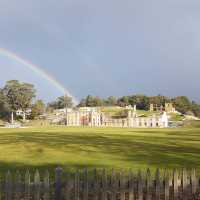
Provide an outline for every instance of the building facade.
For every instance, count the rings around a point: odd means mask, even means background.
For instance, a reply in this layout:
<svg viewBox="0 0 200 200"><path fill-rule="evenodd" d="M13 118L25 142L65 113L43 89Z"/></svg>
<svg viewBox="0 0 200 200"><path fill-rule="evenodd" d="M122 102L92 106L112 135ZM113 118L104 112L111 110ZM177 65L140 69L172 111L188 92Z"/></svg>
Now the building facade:
<svg viewBox="0 0 200 200"><path fill-rule="evenodd" d="M114 118L104 113L97 109L95 110L94 108L90 110L85 109L81 108L82 109L68 111L66 114L66 123L64 123L68 126L80 126L101 127L119 127L136 128L140 128L138 127L145 128L164 128L168 127L168 118L166 112L165 112L161 115L158 116L154 115L146 117L142 117L138 116L136 111L135 110L135 109L127 111L127 117L119 118Z"/></svg>
<svg viewBox="0 0 200 200"><path fill-rule="evenodd" d="M154 112L155 111L160 112L164 111L170 113L175 113L176 111L176 110L172 103L165 103L163 107L163 105L154 104L150 104L150 110L149 108L150 112Z"/></svg>

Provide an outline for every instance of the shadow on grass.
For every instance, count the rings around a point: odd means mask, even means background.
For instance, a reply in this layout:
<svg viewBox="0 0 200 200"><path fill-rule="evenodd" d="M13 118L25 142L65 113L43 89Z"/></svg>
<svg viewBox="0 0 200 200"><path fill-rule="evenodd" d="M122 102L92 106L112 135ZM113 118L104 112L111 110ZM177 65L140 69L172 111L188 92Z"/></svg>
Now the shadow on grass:
<svg viewBox="0 0 200 200"><path fill-rule="evenodd" d="M68 165L52 164L34 165L28 165L23 163L9 162L0 162L0 177L5 178L7 172L9 171L13 175L13 179L17 171L19 171L23 177L24 177L27 170L30 172L32 179L36 170L38 170L42 178L46 171L48 170L49 173L51 178L54 178L55 176L55 171L57 167L61 167L62 168L64 173L69 173L74 174L78 170L82 170L87 168L89 171L90 172L94 171L94 169L96 169L98 170L106 168L106 166L102 165L87 165L89 164L83 165L76 164L74 165Z"/></svg>

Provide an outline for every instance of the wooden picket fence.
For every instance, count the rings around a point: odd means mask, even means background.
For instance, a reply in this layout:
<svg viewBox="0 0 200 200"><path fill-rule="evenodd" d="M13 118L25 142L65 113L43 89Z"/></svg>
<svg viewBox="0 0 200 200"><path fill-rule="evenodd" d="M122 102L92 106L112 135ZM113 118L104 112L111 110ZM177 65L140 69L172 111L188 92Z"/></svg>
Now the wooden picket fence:
<svg viewBox="0 0 200 200"><path fill-rule="evenodd" d="M117 171L113 170L109 171L105 170L106 169L89 171L86 169L72 174L63 171L62 168L56 168L55 173L55 178L50 178L48 171L46 171L42 176L37 169L32 177L28 170L23 176L18 172L15 174L7 173L4 178L1 179L0 192L0 199L3 200L48 200L52 199L57 200L196 200L200 199L200 182L195 170L188 170L184 169L180 171L175 170L171 171L166 170L161 173L158 169L155 173L151 173L148 169L145 173L140 171L136 173L129 171L123 171L125 170Z"/></svg>

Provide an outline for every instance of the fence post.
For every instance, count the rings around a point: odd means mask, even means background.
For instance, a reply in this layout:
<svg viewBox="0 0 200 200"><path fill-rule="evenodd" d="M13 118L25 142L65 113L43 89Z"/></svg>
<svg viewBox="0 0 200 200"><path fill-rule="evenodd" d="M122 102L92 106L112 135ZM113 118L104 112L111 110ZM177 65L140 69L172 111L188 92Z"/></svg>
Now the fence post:
<svg viewBox="0 0 200 200"><path fill-rule="evenodd" d="M65 175L66 179L65 190L65 200L70 200L70 189L71 185L70 182L71 184L70 177L69 173L66 173Z"/></svg>
<svg viewBox="0 0 200 200"><path fill-rule="evenodd" d="M94 169L93 174L94 175L93 180L93 184L94 190L93 188L94 192L93 196L94 200L98 200L98 197L100 193L99 190L99 182L97 169Z"/></svg>
<svg viewBox="0 0 200 200"><path fill-rule="evenodd" d="M19 200L22 198L20 197L22 194L22 189L21 174L20 175L19 171L16 172L15 181L15 200Z"/></svg>
<svg viewBox="0 0 200 200"><path fill-rule="evenodd" d="M169 183L169 173L167 169L166 168L164 175L164 192L165 200L169 200L169 194L170 190Z"/></svg>
<svg viewBox="0 0 200 200"><path fill-rule="evenodd" d="M57 167L55 171L55 200L61 200L61 196L62 184L62 173L63 171L61 167Z"/></svg>
<svg viewBox="0 0 200 200"><path fill-rule="evenodd" d="M139 169L138 175L137 186L138 200L143 200L143 183L141 171Z"/></svg>
<svg viewBox="0 0 200 200"><path fill-rule="evenodd" d="M106 171L107 170L103 169L102 176L102 200L107 200L107 176Z"/></svg>
<svg viewBox="0 0 200 200"><path fill-rule="evenodd" d="M151 200L151 181L152 183L151 178L151 174L150 169L147 169L146 178L146 200Z"/></svg>
<svg viewBox="0 0 200 200"><path fill-rule="evenodd" d="M191 189L192 195L195 195L197 190L197 188L198 182L197 184L196 170L194 169L192 169L191 174Z"/></svg>
<svg viewBox="0 0 200 200"><path fill-rule="evenodd" d="M110 184L111 188L111 200L116 200L116 191L117 187L116 182L116 173L114 169L112 169L111 174Z"/></svg>
<svg viewBox="0 0 200 200"><path fill-rule="evenodd" d="M125 174L123 170L121 170L120 175L120 200L125 200Z"/></svg>
<svg viewBox="0 0 200 200"><path fill-rule="evenodd" d="M36 170L34 177L34 200L40 200L40 175L38 170Z"/></svg>
<svg viewBox="0 0 200 200"><path fill-rule="evenodd" d="M189 197L188 192L188 183L187 170L184 168L182 171L182 194L183 200L187 200L188 195Z"/></svg>
<svg viewBox="0 0 200 200"><path fill-rule="evenodd" d="M155 181L155 189L156 195L155 193L156 199L156 200L160 200L160 187L161 189L160 180L160 173L159 169L157 169L155 179L156 183Z"/></svg>
<svg viewBox="0 0 200 200"><path fill-rule="evenodd" d="M83 200L88 200L88 171L86 168L84 171L83 187Z"/></svg>
<svg viewBox="0 0 200 200"><path fill-rule="evenodd" d="M30 199L30 190L31 192L30 185L30 174L28 170L27 170L25 174L25 199L28 200Z"/></svg>
<svg viewBox="0 0 200 200"><path fill-rule="evenodd" d="M132 170L129 170L129 200L134 200L135 198L135 194L134 191L135 193L134 187L135 183L134 185L134 176Z"/></svg>
<svg viewBox="0 0 200 200"><path fill-rule="evenodd" d="M5 200L12 200L12 177L10 171L8 171L6 175L5 186Z"/></svg>
<svg viewBox="0 0 200 200"><path fill-rule="evenodd" d="M3 193L3 189L2 178L0 176L0 200L2 200Z"/></svg>
<svg viewBox="0 0 200 200"><path fill-rule="evenodd" d="M48 170L47 170L44 175L44 181L43 179L44 183L44 200L49 200L50 196L49 195L50 187L50 183L49 174Z"/></svg>
<svg viewBox="0 0 200 200"><path fill-rule="evenodd" d="M174 200L178 200L178 173L176 169L174 169L173 174L173 194Z"/></svg>
<svg viewBox="0 0 200 200"><path fill-rule="evenodd" d="M74 190L75 194L74 193L75 197L75 200L79 200L80 185L80 184L79 180L80 182L79 176L79 172L78 170L75 174L74 186Z"/></svg>

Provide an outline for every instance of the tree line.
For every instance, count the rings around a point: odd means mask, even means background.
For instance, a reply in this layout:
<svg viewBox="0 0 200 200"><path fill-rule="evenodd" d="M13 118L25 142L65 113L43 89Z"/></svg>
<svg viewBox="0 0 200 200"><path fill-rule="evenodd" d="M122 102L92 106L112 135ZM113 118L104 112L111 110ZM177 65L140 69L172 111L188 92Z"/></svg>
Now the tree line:
<svg viewBox="0 0 200 200"><path fill-rule="evenodd" d="M124 107L129 105L133 106L136 105L137 109L144 110L149 110L151 104L162 106L164 106L166 102L167 103L172 103L176 109L178 111L184 114L188 114L200 117L200 106L199 104L195 102L190 100L189 98L185 96L169 97L160 95L154 96L148 96L141 94L137 94L133 95L120 97L117 97L111 96L107 98L102 98L95 96L88 95L87 97L82 99L79 104L78 106L80 107L85 106L91 107L100 106L117 106Z"/></svg>
<svg viewBox="0 0 200 200"><path fill-rule="evenodd" d="M32 84L21 82L17 80L9 80L11 81L7 81L4 87L0 89L0 119L2 119L9 120L12 112L16 115L16 111L21 111L23 114L23 116L14 116L19 118L22 117L24 122L28 116L29 119L34 119L41 115L42 115L47 112L50 112L55 109L59 109L69 107L73 107L73 102L71 97L65 96L58 97L56 100L46 105L43 101L44 100L37 100L36 97L36 90L33 84ZM30 110L29 114L27 111Z"/></svg>
<svg viewBox="0 0 200 200"><path fill-rule="evenodd" d="M89 95L81 100L78 105L74 105L71 97L65 96L58 97L55 101L46 104L41 100L36 100L36 90L33 84L19 82L18 80L11 80L7 81L4 87L0 89L0 119L10 119L11 112L15 113L18 109L25 113L29 108L32 112L27 116L31 119L34 119L43 114L47 112L52 112L56 109L71 108L75 106L80 107L89 107L112 106L116 106L125 107L129 105L137 105L137 109L144 110L149 110L150 104L164 105L166 103L171 103L175 106L176 110L184 114L191 114L195 116L200 117L200 106L197 102L191 101L187 96L169 97L160 95L154 96L147 96L142 94L138 94L127 96L117 97L111 96L107 98L102 98L95 96ZM23 117L25 121L26 114Z"/></svg>
<svg viewBox="0 0 200 200"><path fill-rule="evenodd" d="M33 84L32 84L21 82L17 80L11 80L6 82L4 87L0 89L0 119L2 119L9 120L12 112L16 115L16 111L21 111L23 114L23 116L14 116L20 118L22 117L24 122L28 116L29 119L34 119L42 115L47 112L51 112L55 109L59 109L73 107L73 102L71 97L65 96L58 97L55 101L48 103L47 105L41 100L36 99L36 90ZM27 113L28 110L30 110L30 113Z"/></svg>

